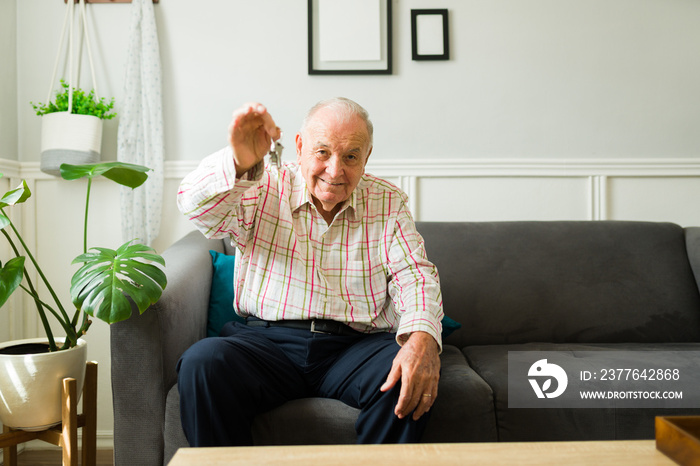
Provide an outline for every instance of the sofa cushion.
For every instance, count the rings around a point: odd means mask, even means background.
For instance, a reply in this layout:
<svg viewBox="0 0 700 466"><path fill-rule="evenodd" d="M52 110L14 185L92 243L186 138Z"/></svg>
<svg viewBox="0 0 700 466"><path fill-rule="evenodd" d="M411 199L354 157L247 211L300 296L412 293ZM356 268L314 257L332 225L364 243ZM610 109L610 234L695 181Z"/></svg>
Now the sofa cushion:
<svg viewBox="0 0 700 466"><path fill-rule="evenodd" d="M655 408L562 408L553 409L543 408L508 408L508 351L582 351L605 350L630 350L639 351L641 360L649 367L669 367L669 361L654 361L658 359L653 350L676 351L700 351L700 343L658 344L569 344L529 343L531 344L508 345L472 346L463 349L469 363L491 388L494 394L499 441L603 440L642 439L654 438L654 417L660 415L673 415L700 414L700 408L681 409ZM700 378L700 375L688 374Z"/></svg>
<svg viewBox="0 0 700 466"><path fill-rule="evenodd" d="M356 443L357 437L354 427L360 410L351 407L336 399L312 398L304 398L291 401L269 412L264 413L256 417L252 428L253 438L256 445L351 444Z"/></svg>
<svg viewBox="0 0 700 466"><path fill-rule="evenodd" d="M451 442L484 442L497 440L497 428L495 420L494 402L492 390L484 380L469 366L463 354L456 347L449 345L444 345L441 357L441 372L437 398L431 410L431 416L425 432L421 441L434 443Z"/></svg>
<svg viewBox="0 0 700 466"><path fill-rule="evenodd" d="M563 342L671 342L700 341L700 296L686 251L684 229L677 225L664 223L607 221L603 222L525 222L445 223L418 222L418 229L425 240L427 255L436 265L440 275L445 313L464 325L445 340L461 348L471 344L504 344L536 341Z"/></svg>

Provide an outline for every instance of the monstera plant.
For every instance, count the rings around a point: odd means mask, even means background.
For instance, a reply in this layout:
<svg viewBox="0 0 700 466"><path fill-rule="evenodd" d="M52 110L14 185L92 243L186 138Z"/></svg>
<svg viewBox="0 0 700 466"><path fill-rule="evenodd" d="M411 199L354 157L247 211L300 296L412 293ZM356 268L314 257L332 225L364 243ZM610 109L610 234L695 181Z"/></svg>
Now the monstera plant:
<svg viewBox="0 0 700 466"><path fill-rule="evenodd" d="M90 195L93 177L103 176L119 184L134 189L146 182L150 168L119 162L106 162L87 165L61 165L61 176L67 180L87 178L87 188L83 234L83 253L74 259L73 264L81 264L72 277L70 293L74 309L70 312L63 305L19 231L5 210L23 203L32 195L25 180L17 188L9 191L0 199L0 228L16 256L1 265L0 272L0 307L4 304L13 292L19 288L26 292L34 302L48 339L48 351L55 351L74 347L91 326L90 315L111 324L126 319L132 314L132 301L141 313L158 300L167 283L165 272L156 264L165 265L163 258L149 247L130 240L115 250L99 247L87 248L87 232ZM32 264L51 299L41 297L26 268L27 263ZM61 326L66 336L59 345L54 337L48 316L53 316Z"/></svg>

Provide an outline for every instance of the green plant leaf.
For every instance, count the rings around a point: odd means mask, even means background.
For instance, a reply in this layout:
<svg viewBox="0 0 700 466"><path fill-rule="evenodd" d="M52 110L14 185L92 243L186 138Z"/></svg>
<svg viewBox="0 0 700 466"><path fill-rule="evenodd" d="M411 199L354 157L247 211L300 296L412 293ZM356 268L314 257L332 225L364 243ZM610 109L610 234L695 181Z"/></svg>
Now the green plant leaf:
<svg viewBox="0 0 700 466"><path fill-rule="evenodd" d="M101 175L121 185L129 187L133 189L143 184L148 177L147 172L152 169L144 166L121 162L102 162L104 163L79 165L62 164L60 168L62 178L69 180L73 180L86 177L93 178Z"/></svg>
<svg viewBox="0 0 700 466"><path fill-rule="evenodd" d="M131 306L127 297L131 298L141 313L158 300L167 284L166 275L160 268L146 261L150 261L165 265L163 258L155 253L153 249L144 245L127 242L116 250L104 248L94 248L76 258L72 263L84 263L73 276L71 282L71 297L76 307L110 324L127 319L131 314Z"/></svg>
<svg viewBox="0 0 700 466"><path fill-rule="evenodd" d="M72 114L79 114L92 115L102 119L113 119L117 114L113 112L109 113L115 105L114 98L107 102L104 97L100 98L98 102L95 98L94 88L86 95L84 90L73 88L73 95ZM69 92L69 85L63 80L61 80L62 89L56 93L55 101L46 104L40 103L36 104L29 102L39 116L56 112L64 112L68 111Z"/></svg>
<svg viewBox="0 0 700 466"><path fill-rule="evenodd" d="M25 257L20 256L10 259L0 270L0 307L2 307L12 294L19 286L23 277L24 265Z"/></svg>
<svg viewBox="0 0 700 466"><path fill-rule="evenodd" d="M22 183L16 188L5 193L1 199L0 197L0 208L2 208L24 202L31 196L31 192L29 189L25 180L22 180Z"/></svg>

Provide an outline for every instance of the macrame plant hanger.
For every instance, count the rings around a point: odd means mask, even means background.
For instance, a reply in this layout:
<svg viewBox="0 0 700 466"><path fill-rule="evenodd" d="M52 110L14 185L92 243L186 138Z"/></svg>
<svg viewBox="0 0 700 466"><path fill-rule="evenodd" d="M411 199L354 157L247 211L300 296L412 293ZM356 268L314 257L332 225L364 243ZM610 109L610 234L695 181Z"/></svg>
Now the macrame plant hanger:
<svg viewBox="0 0 700 466"><path fill-rule="evenodd" d="M51 78L47 101L50 102L66 35L66 28L68 25L68 111L49 113L42 116L42 139L41 170L47 173L59 176L61 163L80 164L94 163L99 161L101 146L103 121L96 116L73 113L74 95L74 88L79 88L83 37L85 41L95 97L99 101L94 65L92 55L85 0L80 0L79 25L75 25L74 1L68 1L56 58ZM79 29L78 54L74 54L74 41L77 29Z"/></svg>

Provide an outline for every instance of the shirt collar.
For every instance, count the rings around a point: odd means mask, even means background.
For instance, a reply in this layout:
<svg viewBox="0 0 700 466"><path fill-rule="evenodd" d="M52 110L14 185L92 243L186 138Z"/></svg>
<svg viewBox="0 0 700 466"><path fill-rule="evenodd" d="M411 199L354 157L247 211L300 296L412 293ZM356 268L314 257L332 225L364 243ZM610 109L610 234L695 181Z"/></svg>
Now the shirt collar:
<svg viewBox="0 0 700 466"><path fill-rule="evenodd" d="M292 192L290 198L290 205L292 213L306 204L313 205L308 187L302 174L300 166L294 163L293 168ZM364 175L360 182L351 195L343 204L339 212L340 213L347 209L352 213L357 215L357 208L358 198L357 193L364 180Z"/></svg>

